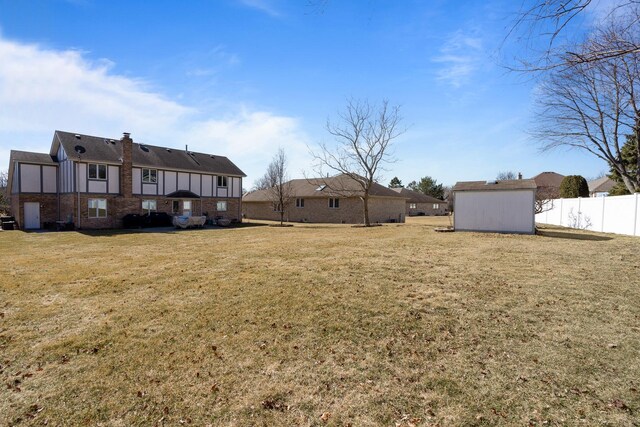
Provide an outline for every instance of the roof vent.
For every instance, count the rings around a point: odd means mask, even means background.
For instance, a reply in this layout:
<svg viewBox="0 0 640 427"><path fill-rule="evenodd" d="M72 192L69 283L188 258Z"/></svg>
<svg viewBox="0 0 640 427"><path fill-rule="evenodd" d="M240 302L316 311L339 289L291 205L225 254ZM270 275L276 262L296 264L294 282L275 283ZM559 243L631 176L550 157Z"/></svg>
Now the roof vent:
<svg viewBox="0 0 640 427"><path fill-rule="evenodd" d="M215 159L215 156L213 155L208 156L213 159Z"/></svg>
<svg viewBox="0 0 640 427"><path fill-rule="evenodd" d="M486 185L493 185L498 184L498 181L494 180L492 181L486 181Z"/></svg>
<svg viewBox="0 0 640 427"><path fill-rule="evenodd" d="M86 152L86 150L83 146L79 145L76 145L74 148L75 152L79 154L82 154Z"/></svg>
<svg viewBox="0 0 640 427"><path fill-rule="evenodd" d="M165 148L166 151L170 153L173 151L169 148Z"/></svg>
<svg viewBox="0 0 640 427"><path fill-rule="evenodd" d="M149 152L149 148L148 147L144 145L141 145L139 146L141 150L145 152Z"/></svg>
<svg viewBox="0 0 640 427"><path fill-rule="evenodd" d="M325 189L326 187L326 185L324 184L320 185L316 190L317 191L321 191Z"/></svg>
<svg viewBox="0 0 640 427"><path fill-rule="evenodd" d="M76 134L74 135L76 139L81 139L81 136L78 134Z"/></svg>
<svg viewBox="0 0 640 427"><path fill-rule="evenodd" d="M109 141L110 143L115 145L115 140L111 139Z"/></svg>

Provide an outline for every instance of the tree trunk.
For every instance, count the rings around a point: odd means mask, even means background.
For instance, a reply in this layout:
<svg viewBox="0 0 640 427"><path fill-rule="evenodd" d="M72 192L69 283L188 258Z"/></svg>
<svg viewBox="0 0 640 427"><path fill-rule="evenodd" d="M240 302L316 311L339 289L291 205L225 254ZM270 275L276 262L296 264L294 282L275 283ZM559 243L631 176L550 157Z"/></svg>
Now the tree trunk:
<svg viewBox="0 0 640 427"><path fill-rule="evenodd" d="M368 227L372 224L370 224L369 215L369 208L368 204L369 200L369 196L368 192L365 192L365 194L363 198L362 197L363 203L364 220L364 224L367 228Z"/></svg>
<svg viewBox="0 0 640 427"><path fill-rule="evenodd" d="M640 117L636 117L636 121L635 125L634 130L636 145L637 162L636 166L635 189L632 193L636 192L640 192Z"/></svg>

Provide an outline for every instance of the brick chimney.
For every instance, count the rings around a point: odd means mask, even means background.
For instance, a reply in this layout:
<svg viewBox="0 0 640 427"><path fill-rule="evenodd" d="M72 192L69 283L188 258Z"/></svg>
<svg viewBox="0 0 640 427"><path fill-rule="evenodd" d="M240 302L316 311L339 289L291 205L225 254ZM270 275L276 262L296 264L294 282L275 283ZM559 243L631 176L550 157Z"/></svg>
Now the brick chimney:
<svg viewBox="0 0 640 427"><path fill-rule="evenodd" d="M122 146L122 163L120 176L121 178L120 182L121 186L122 194L125 198L132 198L132 147L133 141L130 137L130 133L125 132L121 138Z"/></svg>
<svg viewBox="0 0 640 427"><path fill-rule="evenodd" d="M523 178L522 174L520 171L518 174L518 180L522 180Z"/></svg>

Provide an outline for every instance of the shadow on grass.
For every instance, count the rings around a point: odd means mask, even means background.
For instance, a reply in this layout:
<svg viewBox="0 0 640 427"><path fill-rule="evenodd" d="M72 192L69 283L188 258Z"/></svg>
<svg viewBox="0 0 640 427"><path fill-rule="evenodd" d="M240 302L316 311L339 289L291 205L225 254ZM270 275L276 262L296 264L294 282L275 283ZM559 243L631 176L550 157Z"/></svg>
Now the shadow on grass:
<svg viewBox="0 0 640 427"><path fill-rule="evenodd" d="M561 230L563 231L543 229L539 229L537 234L544 237L556 238L576 240L595 241L606 241L614 239L608 236L598 235L592 234L588 234L581 232L576 232Z"/></svg>
<svg viewBox="0 0 640 427"><path fill-rule="evenodd" d="M227 230L248 228L264 226L267 224L249 223L238 223L226 227L216 226L207 226L200 228L188 228L186 229L176 228L172 226L168 227L155 227L131 229L115 229L93 230L76 230L77 233L85 235L89 237L105 237L121 235L134 234L177 234L192 231L202 231Z"/></svg>

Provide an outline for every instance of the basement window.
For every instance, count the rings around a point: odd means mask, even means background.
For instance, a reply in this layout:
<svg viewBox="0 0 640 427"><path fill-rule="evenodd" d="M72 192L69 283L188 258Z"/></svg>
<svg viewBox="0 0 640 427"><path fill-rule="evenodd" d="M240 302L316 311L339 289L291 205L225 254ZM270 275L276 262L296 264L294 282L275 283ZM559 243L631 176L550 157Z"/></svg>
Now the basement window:
<svg viewBox="0 0 640 427"><path fill-rule="evenodd" d="M329 208L331 208L335 209L339 208L339 204L340 199L338 198L329 198Z"/></svg>
<svg viewBox="0 0 640 427"><path fill-rule="evenodd" d="M107 218L107 199L88 199L88 218Z"/></svg>
<svg viewBox="0 0 640 427"><path fill-rule="evenodd" d="M107 178L107 166L104 164L88 164L88 179L104 180L108 179Z"/></svg>
<svg viewBox="0 0 640 427"><path fill-rule="evenodd" d="M142 182L145 183L157 183L157 170L155 169L151 169L143 168L142 171Z"/></svg>

